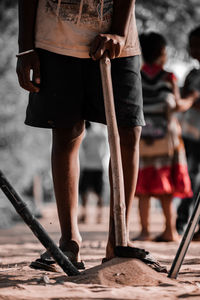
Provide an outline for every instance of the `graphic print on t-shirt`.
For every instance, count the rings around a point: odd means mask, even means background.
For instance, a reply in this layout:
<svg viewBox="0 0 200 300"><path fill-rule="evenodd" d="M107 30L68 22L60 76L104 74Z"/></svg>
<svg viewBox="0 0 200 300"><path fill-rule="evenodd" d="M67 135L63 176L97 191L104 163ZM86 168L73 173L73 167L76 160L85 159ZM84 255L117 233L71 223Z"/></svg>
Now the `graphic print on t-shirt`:
<svg viewBox="0 0 200 300"><path fill-rule="evenodd" d="M46 0L46 8L47 12L57 12L58 16L62 19L62 21L70 22L70 23L92 27L96 27L98 24L103 22L106 23L110 22L112 14L113 4L113 0L62 0L59 7L59 0Z"/></svg>

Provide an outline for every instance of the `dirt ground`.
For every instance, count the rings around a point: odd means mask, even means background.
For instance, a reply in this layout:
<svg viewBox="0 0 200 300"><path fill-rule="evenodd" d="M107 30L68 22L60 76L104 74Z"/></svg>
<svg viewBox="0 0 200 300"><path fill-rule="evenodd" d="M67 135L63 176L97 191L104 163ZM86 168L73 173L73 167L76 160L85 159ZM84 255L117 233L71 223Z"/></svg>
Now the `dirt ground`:
<svg viewBox="0 0 200 300"><path fill-rule="evenodd" d="M84 260L86 265L86 275L75 278L69 278L59 267L57 273L30 269L29 265L32 260L35 260L44 249L26 225L21 223L8 229L0 229L0 299L7 300L18 300L41 299L45 300L68 299L151 299L156 298L160 299L200 299L200 242L194 242L191 243L177 280L168 279L166 274L161 274L153 270L142 262L134 259L116 259L101 266L101 261L104 256L107 236L108 224L108 208L104 207L104 218L101 224L95 224L95 210L94 206L90 206L88 223L80 226L83 242L81 252L82 260ZM157 243L156 242L135 242L136 247L143 248L149 251L169 270L173 259L178 247L178 243ZM47 204L43 209L43 218L39 220L51 237L57 242L59 238L59 229L56 212L55 204ZM152 235L158 234L162 229L163 220L159 208L154 208L151 213L151 229ZM132 230L131 236L137 235L139 229L136 206L133 210L133 221L131 225Z"/></svg>

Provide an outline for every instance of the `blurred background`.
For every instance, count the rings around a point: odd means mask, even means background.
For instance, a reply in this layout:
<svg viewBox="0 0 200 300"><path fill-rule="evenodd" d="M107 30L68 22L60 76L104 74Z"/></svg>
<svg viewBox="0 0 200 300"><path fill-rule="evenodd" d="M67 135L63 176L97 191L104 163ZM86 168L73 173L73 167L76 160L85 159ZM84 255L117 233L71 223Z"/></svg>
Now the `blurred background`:
<svg viewBox="0 0 200 300"><path fill-rule="evenodd" d="M27 103L28 94L19 87L15 70L16 64L16 58L15 56L18 51L17 40L18 29L17 12L17 0L4 0L0 2L0 99L1 103L0 110L0 163L1 169L6 175L17 190L26 197L30 198L34 191L39 202L41 197L46 201L54 201L53 197L50 170L50 154L51 134L50 130L33 128L24 125L25 111ZM198 24L200 13L200 0L181 0L177 2L173 0L136 0L136 12L137 24L139 33L151 30L157 31L164 34L168 42L168 49L169 59L167 68L172 71L177 75L180 87L183 83L184 77L194 63L189 58L187 51L187 35L190 30ZM10 210L5 203L8 202L0 192L0 227L7 226L11 222L8 217Z"/></svg>

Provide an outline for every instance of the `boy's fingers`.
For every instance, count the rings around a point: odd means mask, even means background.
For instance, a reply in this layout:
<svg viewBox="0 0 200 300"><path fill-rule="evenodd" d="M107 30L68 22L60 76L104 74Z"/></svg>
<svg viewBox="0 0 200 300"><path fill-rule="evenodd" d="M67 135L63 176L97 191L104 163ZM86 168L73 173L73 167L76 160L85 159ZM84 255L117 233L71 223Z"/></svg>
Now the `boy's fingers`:
<svg viewBox="0 0 200 300"><path fill-rule="evenodd" d="M98 35L93 42L90 50L90 54L91 56L96 52L100 42L100 38L99 40Z"/></svg>
<svg viewBox="0 0 200 300"><path fill-rule="evenodd" d="M100 59L103 55L106 49L106 45L107 39L105 36L99 36L101 35L97 36L96 41L98 41L98 43L95 43L96 48L96 50L94 46L93 49L94 49L91 55L94 60L96 60Z"/></svg>
<svg viewBox="0 0 200 300"><path fill-rule="evenodd" d="M110 59L115 59L113 58L119 57L123 47L123 43L119 39L113 38L109 35L110 36L99 35L95 41L92 48L91 49L91 57L95 60L96 60L100 59L103 55L105 51L108 51L109 54L108 55Z"/></svg>
<svg viewBox="0 0 200 300"><path fill-rule="evenodd" d="M106 47L109 53L109 57L110 59L114 59L116 56L115 49L116 45L112 39L110 39L108 43L107 42Z"/></svg>
<svg viewBox="0 0 200 300"><path fill-rule="evenodd" d="M119 57L121 52L121 46L118 42L115 46L115 57Z"/></svg>
<svg viewBox="0 0 200 300"><path fill-rule="evenodd" d="M24 84L23 80L23 76L18 75L18 80L21 87L23 88Z"/></svg>
<svg viewBox="0 0 200 300"><path fill-rule="evenodd" d="M39 90L39 88L35 86L34 85L30 80L30 71L31 70L27 69L25 70L24 70L23 74L23 78L22 82L23 86L22 87L26 90L30 92L38 92Z"/></svg>
<svg viewBox="0 0 200 300"><path fill-rule="evenodd" d="M35 55L26 56L18 58L17 67L17 73L20 86L26 90L30 92L39 92L39 88L31 81L30 76L31 68L33 71L33 80L36 84L40 84L40 65L38 57L34 54Z"/></svg>
<svg viewBox="0 0 200 300"><path fill-rule="evenodd" d="M33 66L33 80L36 84L40 84L40 65L41 64L37 63Z"/></svg>
<svg viewBox="0 0 200 300"><path fill-rule="evenodd" d="M25 73L20 70L17 71L18 79L20 85L23 89L27 90L26 78L25 78L24 74Z"/></svg>
<svg viewBox="0 0 200 300"><path fill-rule="evenodd" d="M90 51L90 55L95 61L96 59L96 53L99 48L102 41L100 36L97 36L92 44Z"/></svg>
<svg viewBox="0 0 200 300"><path fill-rule="evenodd" d="M98 60L102 57L104 53L107 49L106 50L105 44L99 47L94 55L94 57L97 61Z"/></svg>
<svg viewBox="0 0 200 300"><path fill-rule="evenodd" d="M94 40L91 47L90 54L93 60L98 60L103 56L105 51L108 51L109 55L108 53L109 58L113 59L119 57L124 46L125 40L125 38L121 36L110 34L99 34Z"/></svg>

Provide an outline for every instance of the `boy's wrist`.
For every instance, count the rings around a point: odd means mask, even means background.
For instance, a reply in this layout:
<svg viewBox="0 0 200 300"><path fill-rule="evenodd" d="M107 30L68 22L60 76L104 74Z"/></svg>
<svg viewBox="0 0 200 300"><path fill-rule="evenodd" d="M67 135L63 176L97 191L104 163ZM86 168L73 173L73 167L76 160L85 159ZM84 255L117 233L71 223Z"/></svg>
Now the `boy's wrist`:
<svg viewBox="0 0 200 300"><path fill-rule="evenodd" d="M17 58L31 53L35 52L35 49L28 49L30 50L22 51L17 54L16 55Z"/></svg>

